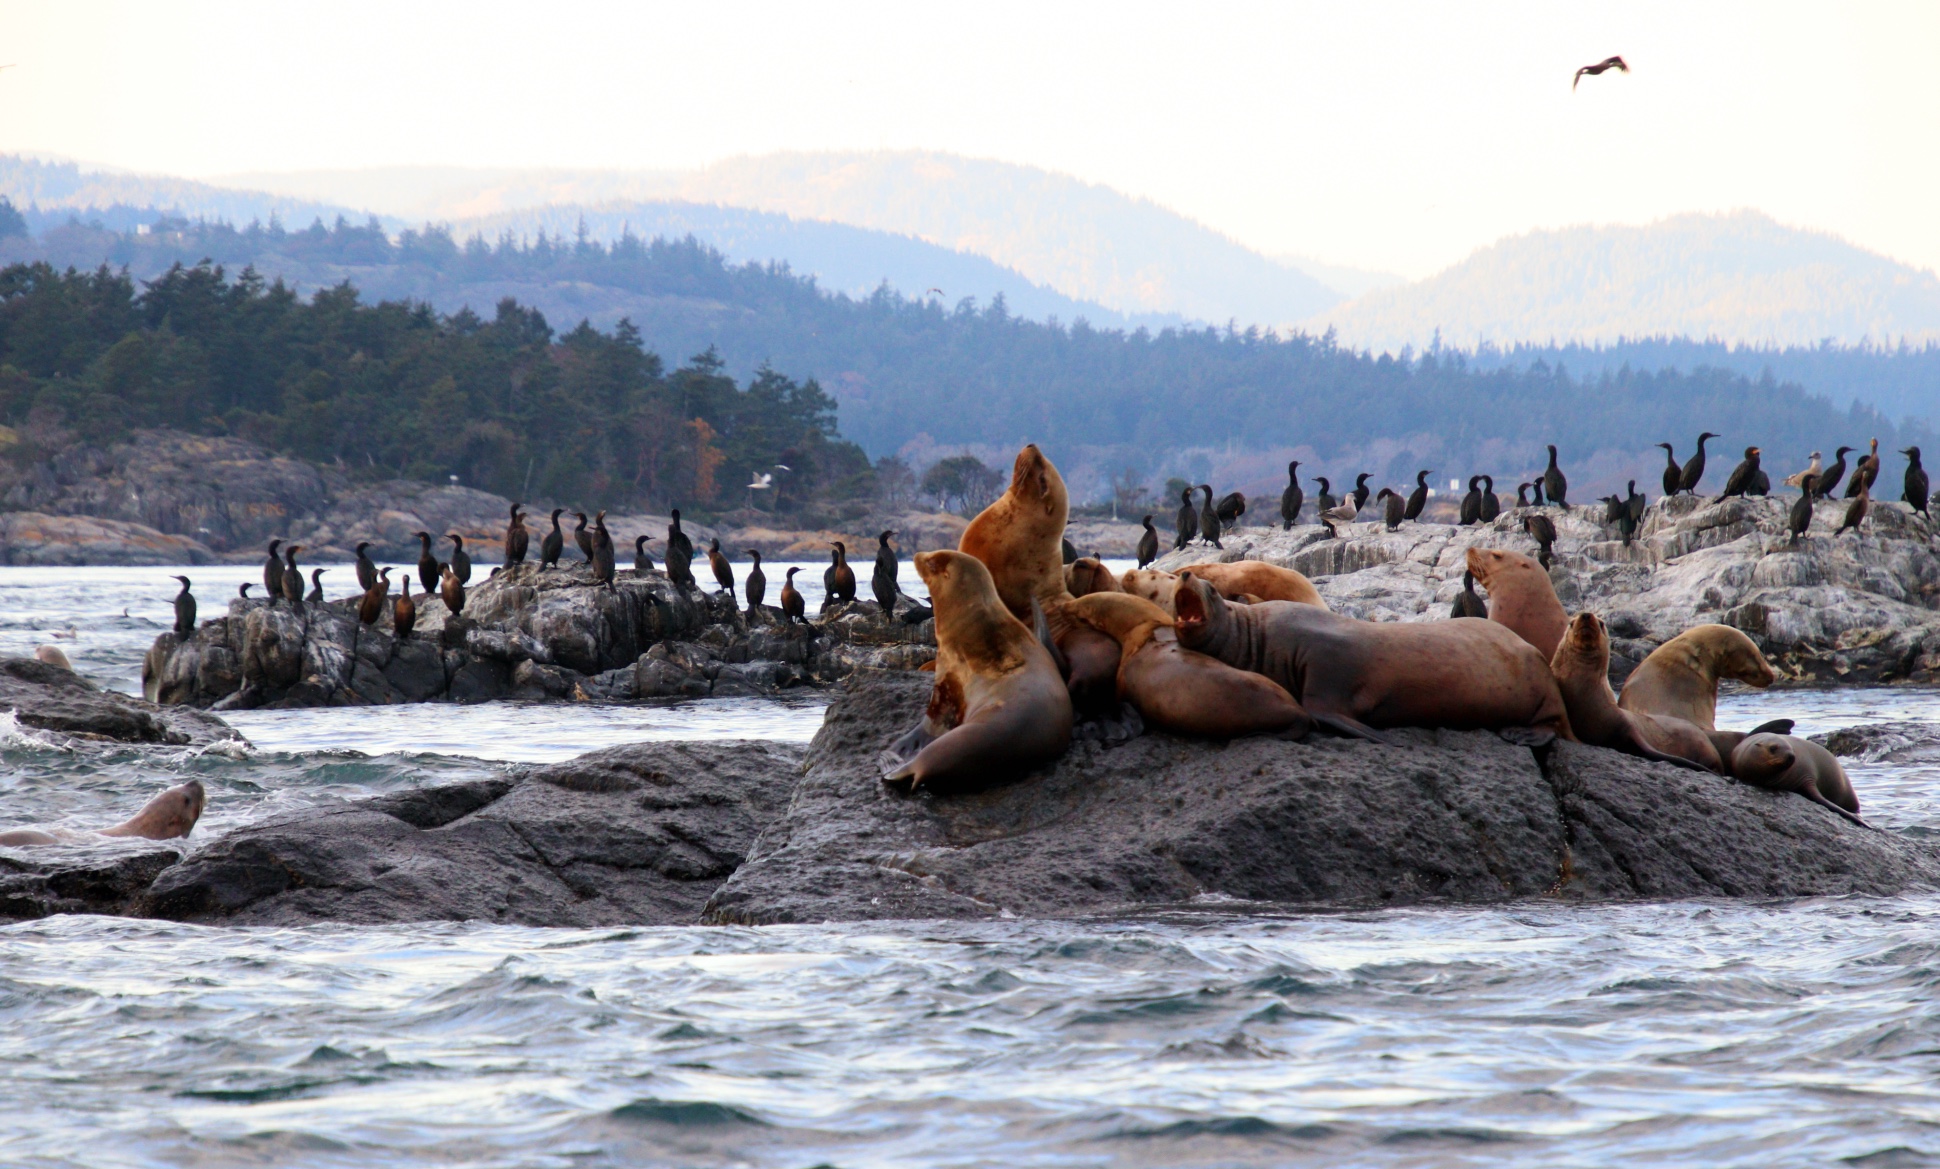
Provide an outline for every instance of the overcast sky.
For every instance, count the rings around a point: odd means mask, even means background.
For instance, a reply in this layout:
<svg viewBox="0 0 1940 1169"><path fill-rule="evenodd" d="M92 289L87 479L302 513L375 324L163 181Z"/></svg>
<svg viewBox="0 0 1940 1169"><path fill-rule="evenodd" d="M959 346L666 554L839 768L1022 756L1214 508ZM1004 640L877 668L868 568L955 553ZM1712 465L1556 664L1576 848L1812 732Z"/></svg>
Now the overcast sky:
<svg viewBox="0 0 1940 1169"><path fill-rule="evenodd" d="M1790 224L1822 228L1922 267L1940 267L1940 79L1940 4L1622 3L1059 4L629 4L99 3L88 0L0 0L0 102L0 146L179 175L427 163L667 169L778 149L926 148L1039 165L1152 199L1262 249L1423 276L1508 233L1585 222L1642 222L1679 211L1759 208ZM1622 53L1634 69L1569 84L1575 66Z"/></svg>

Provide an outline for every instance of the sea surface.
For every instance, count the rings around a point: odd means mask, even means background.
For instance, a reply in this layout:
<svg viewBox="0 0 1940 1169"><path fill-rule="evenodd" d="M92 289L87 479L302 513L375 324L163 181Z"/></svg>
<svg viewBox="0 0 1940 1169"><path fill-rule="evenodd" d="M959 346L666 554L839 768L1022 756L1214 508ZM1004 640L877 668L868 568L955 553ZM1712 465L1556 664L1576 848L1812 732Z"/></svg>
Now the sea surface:
<svg viewBox="0 0 1940 1169"><path fill-rule="evenodd" d="M460 925L225 929L76 916L0 927L0 1165L21 1166L1324 1166L1940 1165L1940 895L1909 897L1318 913L1222 900L1133 916L1057 921L572 930ZM823 705L815 695L789 702L733 700L613 707L503 704L236 714L251 744L203 751L79 748L0 718L0 825L97 826L124 817L160 787L196 775L212 794L198 838L306 802L476 776L647 737L811 737ZM107 685L135 689L141 652L168 620L169 569L0 569L0 653L27 651L58 633L79 668ZM1940 723L1940 692L1860 689L1729 694L1720 705L1724 726L1793 716L1804 734L1886 719ZM1940 766L1851 765L1869 820L1891 831L1940 832ZM218 597L255 569L182 570Z"/></svg>

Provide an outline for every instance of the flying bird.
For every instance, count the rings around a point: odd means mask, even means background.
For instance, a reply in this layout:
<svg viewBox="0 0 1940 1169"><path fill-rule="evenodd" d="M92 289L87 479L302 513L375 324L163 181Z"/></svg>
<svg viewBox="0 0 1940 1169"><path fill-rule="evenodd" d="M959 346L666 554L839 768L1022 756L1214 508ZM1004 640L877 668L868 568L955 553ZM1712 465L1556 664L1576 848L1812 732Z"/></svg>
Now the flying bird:
<svg viewBox="0 0 1940 1169"><path fill-rule="evenodd" d="M1581 79L1585 75L1597 76L1613 68L1621 72L1629 72L1629 65L1619 56L1613 56L1595 64L1585 66L1576 71L1572 84L1573 93Z"/></svg>
<svg viewBox="0 0 1940 1169"><path fill-rule="evenodd" d="M939 296L939 297L945 294L940 288L932 287L927 289L925 295L933 294Z"/></svg>

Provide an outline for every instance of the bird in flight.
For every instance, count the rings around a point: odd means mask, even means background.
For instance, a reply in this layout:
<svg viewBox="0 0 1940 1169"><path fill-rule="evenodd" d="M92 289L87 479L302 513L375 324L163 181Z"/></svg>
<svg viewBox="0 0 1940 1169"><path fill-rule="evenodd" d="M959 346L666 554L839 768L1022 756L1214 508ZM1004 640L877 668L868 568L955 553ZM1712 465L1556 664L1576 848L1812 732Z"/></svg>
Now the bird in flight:
<svg viewBox="0 0 1940 1169"><path fill-rule="evenodd" d="M1628 73L1629 67L1621 56L1612 56L1598 63L1582 67L1577 70L1572 83L1573 92L1583 76L1588 75L1594 76L1599 75L1610 69L1614 68L1621 72Z"/></svg>
<svg viewBox="0 0 1940 1169"><path fill-rule="evenodd" d="M938 296L944 295L943 291L939 288L932 287L927 289L925 295L934 294Z"/></svg>

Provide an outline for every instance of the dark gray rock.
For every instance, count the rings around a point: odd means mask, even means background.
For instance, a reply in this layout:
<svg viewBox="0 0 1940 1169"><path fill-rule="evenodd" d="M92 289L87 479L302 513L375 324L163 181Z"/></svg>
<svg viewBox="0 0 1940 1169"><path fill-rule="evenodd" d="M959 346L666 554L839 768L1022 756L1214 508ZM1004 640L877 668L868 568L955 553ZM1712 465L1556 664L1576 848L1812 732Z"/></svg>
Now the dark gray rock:
<svg viewBox="0 0 1940 1169"><path fill-rule="evenodd" d="M126 914L132 911L136 902L157 875L181 861L181 848L151 841L104 841L76 847L48 846L0 854L0 920L35 919L62 913Z"/></svg>
<svg viewBox="0 0 1940 1169"><path fill-rule="evenodd" d="M199 746L241 736L219 719L197 710L163 706L116 692L106 691L72 671L27 658L0 658L0 709L12 709L21 725L71 736L99 738L125 742Z"/></svg>
<svg viewBox="0 0 1940 1169"><path fill-rule="evenodd" d="M1916 721L1897 721L1855 726L1809 737L1836 755L1856 759L1862 763L1929 764L1940 762L1940 728L1931 723Z"/></svg>
<svg viewBox="0 0 1940 1169"><path fill-rule="evenodd" d="M475 781L320 807L237 830L162 873L135 908L146 915L189 921L281 925L322 921L369 922L472 920L571 926L692 923L709 894L741 863L757 833L786 804L801 758L800 748L758 742L645 744L605 750L513 778Z"/></svg>

